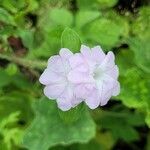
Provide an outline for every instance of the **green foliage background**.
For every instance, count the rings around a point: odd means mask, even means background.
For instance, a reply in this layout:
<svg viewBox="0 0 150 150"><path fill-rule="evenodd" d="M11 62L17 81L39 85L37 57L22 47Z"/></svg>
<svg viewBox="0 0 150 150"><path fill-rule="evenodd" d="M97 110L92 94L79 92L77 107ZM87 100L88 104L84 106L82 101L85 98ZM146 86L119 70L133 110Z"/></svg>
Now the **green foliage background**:
<svg viewBox="0 0 150 150"><path fill-rule="evenodd" d="M0 150L60 150L115 150L118 148L122 150L126 149L130 150L150 150L150 133L149 129L150 125L150 6L148 0L81 0L0 0ZM121 92L119 96L112 98L105 107L100 107L93 111L89 110L84 104L68 112L62 112L56 108L55 101L51 101L44 97L42 90L43 88L39 83L38 79L45 67L49 57L58 53L61 47L67 47L74 52L78 52L80 47L81 43L90 46L101 45L105 52L112 50L116 56L116 62L119 67L120 73Z"/></svg>

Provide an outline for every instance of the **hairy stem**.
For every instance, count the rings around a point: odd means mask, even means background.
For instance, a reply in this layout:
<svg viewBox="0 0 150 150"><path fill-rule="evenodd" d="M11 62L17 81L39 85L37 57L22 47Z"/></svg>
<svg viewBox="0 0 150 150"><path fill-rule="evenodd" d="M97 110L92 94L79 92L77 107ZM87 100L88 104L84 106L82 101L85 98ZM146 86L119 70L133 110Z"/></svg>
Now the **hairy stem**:
<svg viewBox="0 0 150 150"><path fill-rule="evenodd" d="M27 68L33 69L37 68L35 69L44 69L46 67L47 63L47 62L44 61L30 60L23 58L19 58L15 56L9 56L4 54L0 54L0 58L3 59L4 59L17 64Z"/></svg>

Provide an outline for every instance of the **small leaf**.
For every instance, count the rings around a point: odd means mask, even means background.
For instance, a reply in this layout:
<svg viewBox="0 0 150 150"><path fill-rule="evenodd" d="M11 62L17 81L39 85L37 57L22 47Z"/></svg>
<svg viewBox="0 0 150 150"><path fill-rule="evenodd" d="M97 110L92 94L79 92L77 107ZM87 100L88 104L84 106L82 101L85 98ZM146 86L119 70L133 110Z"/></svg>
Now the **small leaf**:
<svg viewBox="0 0 150 150"><path fill-rule="evenodd" d="M78 52L80 48L81 44L81 41L77 33L73 30L69 28L66 28L63 32L61 38L61 47L70 49L72 52Z"/></svg>
<svg viewBox="0 0 150 150"><path fill-rule="evenodd" d="M99 17L101 14L99 11L89 11L91 10L85 11L86 10L82 11L78 11L77 15L76 16L76 22L77 28L81 28L82 27L88 23L89 23Z"/></svg>
<svg viewBox="0 0 150 150"><path fill-rule="evenodd" d="M71 26L71 25L73 22L73 15L70 13L72 12L70 12L66 9L61 9L63 8L59 9L55 9L57 8L53 9L52 10L50 14L52 21L53 23L54 21L54 24L67 26Z"/></svg>
<svg viewBox="0 0 150 150"><path fill-rule="evenodd" d="M8 65L6 69L7 74L11 76L15 75L17 73L18 69L16 64L11 63L11 64Z"/></svg>
<svg viewBox="0 0 150 150"><path fill-rule="evenodd" d="M92 138L94 137L95 133L95 125L92 119L87 111L83 111L81 118L77 121L71 124L65 124L61 119L59 115L54 101L49 101L49 100L45 98L35 103L34 109L36 114L36 117L31 125L26 132L25 136L23 140L23 145L27 148L31 149L32 150L38 150L36 149L47 150L51 147L55 145L62 144L67 145L65 144L70 144L78 142L87 142Z"/></svg>
<svg viewBox="0 0 150 150"><path fill-rule="evenodd" d="M14 19L13 16L10 15L5 9L1 8L0 9L0 21L5 23L8 24L15 25Z"/></svg>

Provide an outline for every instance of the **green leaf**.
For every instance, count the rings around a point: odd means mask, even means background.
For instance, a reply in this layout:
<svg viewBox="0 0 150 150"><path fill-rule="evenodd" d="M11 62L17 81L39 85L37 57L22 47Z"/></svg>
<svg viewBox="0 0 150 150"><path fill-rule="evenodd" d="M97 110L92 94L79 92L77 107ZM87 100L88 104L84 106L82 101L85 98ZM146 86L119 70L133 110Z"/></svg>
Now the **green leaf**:
<svg viewBox="0 0 150 150"><path fill-rule="evenodd" d="M149 48L150 48L149 38L141 40L138 38L130 38L128 42L131 50L134 52L135 56L135 61L137 65L145 71L145 72L150 73L150 52Z"/></svg>
<svg viewBox="0 0 150 150"><path fill-rule="evenodd" d="M119 1L117 0L97 0L101 8L106 8L115 6L115 4Z"/></svg>
<svg viewBox="0 0 150 150"><path fill-rule="evenodd" d="M31 0L27 2L29 3L26 11L26 12L30 12L34 10L38 9L39 5L39 2L36 0Z"/></svg>
<svg viewBox="0 0 150 150"><path fill-rule="evenodd" d="M77 0L77 4L79 8L79 9L86 10L91 10L89 9L93 10L98 9L96 10L103 9L104 9L115 6L117 4L118 0Z"/></svg>
<svg viewBox="0 0 150 150"><path fill-rule="evenodd" d="M98 3L97 5L97 0L77 0L77 5L80 9L84 9L88 10L93 8L97 8L98 6L97 7Z"/></svg>
<svg viewBox="0 0 150 150"><path fill-rule="evenodd" d="M123 125L122 124L123 128L119 127L122 125L118 125L118 127L113 129L112 131L114 138L120 138L126 141L135 141L139 139L139 135L137 131L133 128L129 126Z"/></svg>
<svg viewBox="0 0 150 150"><path fill-rule="evenodd" d="M129 36L130 28L129 21L127 17L119 15L118 12L114 11L116 10L109 9L111 10L107 11L105 15L106 15L106 18L111 20L116 24L119 26L120 26L121 32L121 38L125 37L125 38Z"/></svg>
<svg viewBox="0 0 150 150"><path fill-rule="evenodd" d="M138 17L134 20L131 27L132 31L132 33L141 39L145 40L143 39L147 38L149 39L150 33L150 27L149 29L150 23L150 16L149 18L150 14L150 7L148 7L144 6L146 7L141 7L139 11Z"/></svg>
<svg viewBox="0 0 150 150"><path fill-rule="evenodd" d="M111 132L112 135L114 140L122 139L126 141L133 141L139 139L139 137L138 133L134 127L140 126L144 124L144 122L143 115L139 113L135 113L124 110L118 111L119 112L115 111L100 111L100 109L98 113L97 111L97 114L99 118L98 123L102 129L106 129ZM135 123L133 121L137 121L137 124ZM131 120L132 119L134 120Z"/></svg>
<svg viewBox="0 0 150 150"><path fill-rule="evenodd" d="M5 9L1 8L0 9L0 21L5 23L8 24L15 25L15 22L13 16L10 15Z"/></svg>
<svg viewBox="0 0 150 150"><path fill-rule="evenodd" d="M85 27L84 32L84 33L88 40L89 39L93 41L93 43L95 43L99 44L103 46L107 49L109 49L116 45L119 41L120 40L119 38L122 33L122 27L118 25L118 24L111 20L103 18L102 18L100 19L99 19L91 23L89 26Z"/></svg>
<svg viewBox="0 0 150 150"><path fill-rule="evenodd" d="M50 29L51 31L51 28L55 28L59 26L66 27L71 26L73 23L73 17L72 13L68 10L63 8L59 9L58 8L55 8L51 9L43 9L41 13L39 18L38 25L41 29L41 30L46 32L47 35L47 31L48 33Z"/></svg>
<svg viewBox="0 0 150 150"><path fill-rule="evenodd" d="M11 78L5 71L0 69L0 88L7 85L11 82Z"/></svg>
<svg viewBox="0 0 150 150"><path fill-rule="evenodd" d="M18 0L14 1L8 0L2 0L2 3L3 7L4 7L13 13L17 13L17 11L24 8L26 4L25 0Z"/></svg>
<svg viewBox="0 0 150 150"><path fill-rule="evenodd" d="M30 1L22 0L14 0L16 1L8 0L0 0L2 1L1 3L3 7L13 13L19 14L20 12L21 11L25 13L26 12L32 11L38 8L38 2L35 0L28 0Z"/></svg>
<svg viewBox="0 0 150 150"><path fill-rule="evenodd" d="M150 129L150 106L148 110L147 108L147 112L146 116L145 121Z"/></svg>
<svg viewBox="0 0 150 150"><path fill-rule="evenodd" d="M6 25L2 27L0 31L1 37L2 38L3 38L7 35L8 36L12 35L15 31L14 27L13 26L9 24L10 25Z"/></svg>
<svg viewBox="0 0 150 150"><path fill-rule="evenodd" d="M145 114L145 121L149 127L150 125L150 121L149 117L150 111L150 105L149 98L150 100L149 92L150 86L149 79L149 73L143 72L136 66L136 64L140 67L144 70L145 69L141 66L140 65L140 63L142 63L141 59L144 61L142 62L148 63L148 59L146 62L146 58L145 59L145 60L141 57L149 57L148 56L149 54L146 55L146 50L149 50L147 49L142 49L148 44L146 41L145 45L141 46L140 45L142 41L135 41L131 43L131 39L130 42L130 47L132 50L134 49L133 53L131 50L123 50L119 52L116 58L117 58L117 63L119 67L120 73L121 75L119 79L121 84L121 92L116 98L122 101L124 105L125 105L130 108L134 108L139 109L139 110L144 112ZM138 54L138 50L140 50L141 48L141 52L142 53ZM137 45L136 46L136 47L133 46ZM138 55L138 60L137 58ZM135 61L134 59L135 57Z"/></svg>
<svg viewBox="0 0 150 150"><path fill-rule="evenodd" d="M21 37L22 41L24 46L30 50L32 50L34 47L34 31L32 29L28 30L24 30L19 28L16 32L16 35L20 37Z"/></svg>
<svg viewBox="0 0 150 150"><path fill-rule="evenodd" d="M105 150L103 148L97 141L93 140L88 143L86 144L76 144L72 145L70 149L73 150Z"/></svg>
<svg viewBox="0 0 150 150"><path fill-rule="evenodd" d="M128 70L125 75L120 77L121 87L121 92L118 96L119 100L120 98L124 104L125 105L131 108L141 108L146 106L149 98L149 90L147 83L148 85L148 79L141 80L142 77L143 79L143 74L138 68L134 67L134 68Z"/></svg>
<svg viewBox="0 0 150 150"><path fill-rule="evenodd" d="M93 140L85 144L80 144L82 143L78 144L73 144L68 146L58 145L49 149L50 150L105 150L97 141Z"/></svg>
<svg viewBox="0 0 150 150"><path fill-rule="evenodd" d="M88 112L86 111L83 112L81 118L77 121L71 124L65 124L61 119L58 113L57 106L56 108L55 102L49 100L45 98L37 102L36 103L34 107L36 117L31 125L27 131L23 140L23 145L27 148L31 149L32 150L42 149L43 150L47 150L48 148L58 144L69 144L79 142L87 142L92 138L94 137L95 133L95 125Z"/></svg>
<svg viewBox="0 0 150 150"><path fill-rule="evenodd" d="M77 28L79 28L83 27L87 24L93 21L100 16L101 16L101 13L98 11L83 10L79 11L78 11L76 15L76 24Z"/></svg>
<svg viewBox="0 0 150 150"><path fill-rule="evenodd" d="M150 125L150 116L149 118L150 110L150 103L149 101L150 97L149 93L150 85L149 75L142 72L137 68L136 67L132 67L134 68L128 70L125 75L120 77L121 87L121 93L116 97L119 99L123 102L123 104L130 108L135 108L140 110L144 112L146 117L145 120L149 127Z"/></svg>
<svg viewBox="0 0 150 150"><path fill-rule="evenodd" d="M63 32L61 38L61 47L70 49L72 52L78 52L79 51L81 46L81 42L80 38L77 33L73 30L69 28L66 28Z"/></svg>
<svg viewBox="0 0 150 150"><path fill-rule="evenodd" d="M17 91L19 92L11 92L10 94L10 92L6 95L5 96L3 95L0 96L0 120L6 117L12 113L12 112L16 112L18 111L20 112L19 119L19 120L23 121L26 125L31 121L33 117L33 113L30 105L30 101L31 97L28 95L22 94L24 93Z"/></svg>
<svg viewBox="0 0 150 150"><path fill-rule="evenodd" d="M4 150L6 149L7 150L13 149L13 146L14 144L17 145L20 143L22 136L23 130L17 126L13 126L19 121L19 112L15 112L11 113L8 117L5 117L5 118L1 120L0 127L0 135L3 137L2 140ZM1 145L1 141L0 143Z"/></svg>
<svg viewBox="0 0 150 150"><path fill-rule="evenodd" d="M64 27L60 26L56 26L58 27L53 27L49 29L49 30L45 32L45 31L40 32L39 34L37 31L35 37L36 35L35 43L39 43L33 50L29 51L28 58L36 58L41 57L39 58L43 57L48 59L50 56L58 54L61 47L61 36L64 29Z"/></svg>
<svg viewBox="0 0 150 150"><path fill-rule="evenodd" d="M86 108L87 107L83 104L81 104L72 109L68 111L64 111L58 110L60 118L65 122L63 123L69 124L75 122L81 117L83 111L84 112Z"/></svg>
<svg viewBox="0 0 150 150"><path fill-rule="evenodd" d="M24 75L20 73L19 75L19 73L14 75L13 75L11 79L11 83L14 85L16 85L14 86L20 89L24 90L29 93L31 92L31 94L34 90L34 85L30 82L29 81ZM32 88L32 91L29 89Z"/></svg>
<svg viewBox="0 0 150 150"><path fill-rule="evenodd" d="M0 96L0 144L3 144L3 148L7 150L14 149L19 145L22 139L23 131L24 133L24 128L27 127L33 118L33 114L32 109L31 109L29 100L30 100L29 96L26 95L21 92L12 92L11 90L11 94L9 91L7 94L3 95Z"/></svg>
<svg viewBox="0 0 150 150"><path fill-rule="evenodd" d="M34 86L27 80L27 78L20 73L18 72L18 68L15 67L18 67L14 64L9 64L7 68L5 70L1 70L0 68L0 88L2 88L9 85L17 87L20 89L29 90L28 92L30 91L29 87L30 88Z"/></svg>
<svg viewBox="0 0 150 150"><path fill-rule="evenodd" d="M12 63L8 65L5 71L7 72L7 74L11 76L16 74L18 71L17 65Z"/></svg>
<svg viewBox="0 0 150 150"><path fill-rule="evenodd" d="M121 75L125 75L129 69L133 68L135 65L134 61L133 57L134 59L134 54L131 50L127 49L120 49L118 53L116 55L116 64L118 65L119 69L119 74Z"/></svg>
<svg viewBox="0 0 150 150"><path fill-rule="evenodd" d="M55 8L56 9L52 9L51 14L50 14L52 22L54 22L54 24L67 26L71 26L73 22L73 15L66 9L62 9L64 8L59 9Z"/></svg>
<svg viewBox="0 0 150 150"><path fill-rule="evenodd" d="M150 133L149 131L147 136L147 140L146 144L147 142L146 146L146 150L149 150L150 148Z"/></svg>

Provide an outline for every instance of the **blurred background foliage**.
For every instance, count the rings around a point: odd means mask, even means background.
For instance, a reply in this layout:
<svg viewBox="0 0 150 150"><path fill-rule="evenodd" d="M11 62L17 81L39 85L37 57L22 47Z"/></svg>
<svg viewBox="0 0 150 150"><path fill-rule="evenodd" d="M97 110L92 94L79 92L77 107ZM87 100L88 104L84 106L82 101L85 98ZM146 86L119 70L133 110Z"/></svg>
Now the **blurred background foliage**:
<svg viewBox="0 0 150 150"><path fill-rule="evenodd" d="M60 150L150 150L150 133L149 129L150 125L150 40L150 0L0 0L0 150ZM93 111L77 108L81 116L78 120L70 124L64 123L61 119L58 111L54 101L49 101L43 96L42 87L39 83L38 79L46 64L47 59L52 55L57 54L62 46L71 48L76 53L79 49L78 45L81 43L91 46L100 45L107 52L111 50L116 54L116 62L119 67L120 73L121 92L119 96L112 98L105 107L100 107Z"/></svg>

